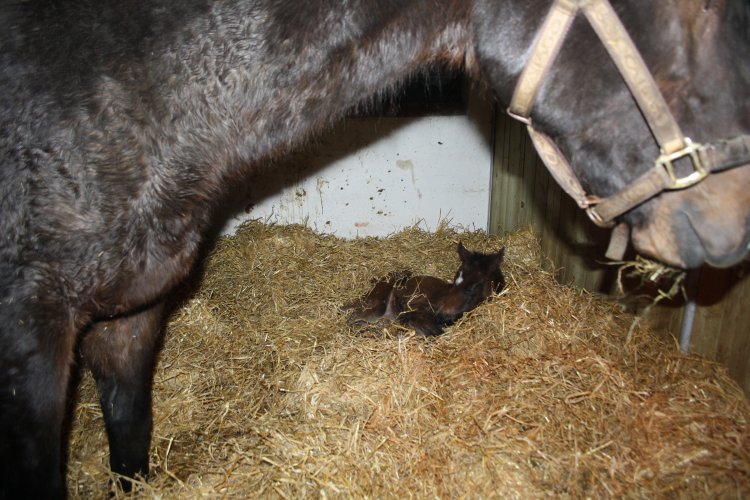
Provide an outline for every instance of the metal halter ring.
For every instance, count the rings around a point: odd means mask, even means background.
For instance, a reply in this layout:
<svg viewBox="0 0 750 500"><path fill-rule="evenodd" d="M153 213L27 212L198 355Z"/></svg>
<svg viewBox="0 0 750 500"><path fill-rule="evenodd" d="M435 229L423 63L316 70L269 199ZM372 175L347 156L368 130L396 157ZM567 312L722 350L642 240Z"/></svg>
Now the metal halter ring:
<svg viewBox="0 0 750 500"><path fill-rule="evenodd" d="M693 143L688 137L684 138L685 143L685 147L673 153L669 154L662 153L657 159L655 163L655 169L664 168L671 182L666 188L670 190L677 190L686 188L698 183L708 175L709 171L704 167L700 158L698 152L703 146L697 143ZM692 162L694 170L692 173L684 177L678 178L674 169L673 162L685 156L689 156Z"/></svg>

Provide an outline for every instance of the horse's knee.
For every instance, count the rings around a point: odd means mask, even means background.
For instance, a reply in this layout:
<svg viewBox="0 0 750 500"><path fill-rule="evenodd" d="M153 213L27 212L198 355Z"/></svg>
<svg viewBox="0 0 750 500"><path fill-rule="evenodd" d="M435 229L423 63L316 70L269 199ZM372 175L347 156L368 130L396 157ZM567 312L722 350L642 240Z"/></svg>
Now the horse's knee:
<svg viewBox="0 0 750 500"><path fill-rule="evenodd" d="M163 319L163 306L160 304L144 311L111 320L97 322L83 338L81 352L84 361L96 378L112 376L116 377L137 378L142 372L152 370L154 357L161 335Z"/></svg>

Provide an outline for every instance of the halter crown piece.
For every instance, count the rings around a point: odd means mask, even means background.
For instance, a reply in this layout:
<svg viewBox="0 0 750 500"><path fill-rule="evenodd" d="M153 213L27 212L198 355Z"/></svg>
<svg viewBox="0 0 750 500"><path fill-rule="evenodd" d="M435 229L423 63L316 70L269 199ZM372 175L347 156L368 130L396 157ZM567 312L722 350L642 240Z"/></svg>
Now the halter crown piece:
<svg viewBox="0 0 750 500"><path fill-rule="evenodd" d="M526 124L528 131L537 151L553 177L588 215L594 223L602 227L615 227L607 254L608 259L621 260L627 247L630 231L625 223L615 224L616 218L665 190L673 190L687 188L701 181L711 173L750 163L750 136L744 135L710 144L696 144L683 135L645 63L608 0L555 0L535 40L531 55L517 83L508 111L510 116ZM530 115L534 100L543 80L559 51L572 23L579 11L583 12L620 72L646 120L660 148L654 167L619 192L606 198L588 195L579 182L570 164L550 137L534 128ZM684 177L677 177L673 163L683 157L692 161L693 172Z"/></svg>

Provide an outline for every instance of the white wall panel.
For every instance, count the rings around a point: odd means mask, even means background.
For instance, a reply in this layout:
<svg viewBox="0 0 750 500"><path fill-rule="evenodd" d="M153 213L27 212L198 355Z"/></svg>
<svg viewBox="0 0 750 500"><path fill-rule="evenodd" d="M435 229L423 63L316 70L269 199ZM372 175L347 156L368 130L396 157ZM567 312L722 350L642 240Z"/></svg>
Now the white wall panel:
<svg viewBox="0 0 750 500"><path fill-rule="evenodd" d="M230 234L246 217L278 223L304 223L319 232L336 234L341 237L383 236L422 220L428 229L435 229L442 219L449 219L452 224L487 230L492 158L490 135L492 114L489 104L477 97L471 97L468 115L432 116L417 118L354 118L348 119L282 164L271 166L251 180L245 202L246 208L241 215L232 219L223 231Z"/></svg>

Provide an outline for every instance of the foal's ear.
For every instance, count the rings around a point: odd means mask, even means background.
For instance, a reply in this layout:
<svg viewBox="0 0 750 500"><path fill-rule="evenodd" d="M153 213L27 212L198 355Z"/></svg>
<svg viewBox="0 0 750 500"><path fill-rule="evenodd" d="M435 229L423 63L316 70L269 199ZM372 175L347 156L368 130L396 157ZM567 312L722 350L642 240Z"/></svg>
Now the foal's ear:
<svg viewBox="0 0 750 500"><path fill-rule="evenodd" d="M498 264L502 262L504 258L505 248L506 247L502 247L494 254L498 263Z"/></svg>
<svg viewBox="0 0 750 500"><path fill-rule="evenodd" d="M462 262L464 262L470 256L471 252L468 251L463 245L461 241L460 240L457 246L457 251Z"/></svg>

